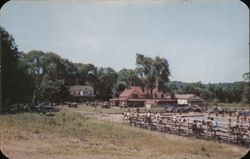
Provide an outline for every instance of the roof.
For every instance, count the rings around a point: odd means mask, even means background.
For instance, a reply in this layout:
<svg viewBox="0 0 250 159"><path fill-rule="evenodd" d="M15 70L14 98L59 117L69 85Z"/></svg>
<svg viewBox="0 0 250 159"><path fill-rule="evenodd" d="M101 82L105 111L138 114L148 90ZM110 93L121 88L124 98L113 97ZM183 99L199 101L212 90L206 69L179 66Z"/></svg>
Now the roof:
<svg viewBox="0 0 250 159"><path fill-rule="evenodd" d="M130 101L137 102L135 101L141 102L139 101L144 102L147 100L145 99L128 99L128 101Z"/></svg>
<svg viewBox="0 0 250 159"><path fill-rule="evenodd" d="M142 88L138 86L131 86L131 87L124 90L119 96L119 97L123 97L127 98L132 94L136 92L138 95L139 93L139 98L145 98L145 95L149 94L147 95L151 94L150 93L149 89L146 89L142 90ZM158 97L161 97L162 93L163 92L158 91L158 89L154 88L152 93L154 94L152 95L157 94Z"/></svg>
<svg viewBox="0 0 250 159"><path fill-rule="evenodd" d="M127 101L129 99L125 98L112 98L114 99L110 99L110 101Z"/></svg>
<svg viewBox="0 0 250 159"><path fill-rule="evenodd" d="M198 96L193 94L177 94L174 96L178 99L186 99L197 100L201 100L203 99Z"/></svg>
<svg viewBox="0 0 250 159"><path fill-rule="evenodd" d="M148 99L148 101L147 99L145 103L148 104L155 104L156 102L157 101L153 100Z"/></svg>
<svg viewBox="0 0 250 159"><path fill-rule="evenodd" d="M136 86L132 86L132 87L126 89L118 96L121 97L129 97L133 92L137 92L138 94L143 95L146 93L144 92L143 92L141 87Z"/></svg>
<svg viewBox="0 0 250 159"><path fill-rule="evenodd" d="M176 97L175 99L167 98L160 99L160 98L155 101L159 102L163 102L172 101L177 101Z"/></svg>
<svg viewBox="0 0 250 159"><path fill-rule="evenodd" d="M72 91L78 91L88 89L89 90L93 90L93 87L85 85L73 85L75 86L70 86L69 90L70 89Z"/></svg>

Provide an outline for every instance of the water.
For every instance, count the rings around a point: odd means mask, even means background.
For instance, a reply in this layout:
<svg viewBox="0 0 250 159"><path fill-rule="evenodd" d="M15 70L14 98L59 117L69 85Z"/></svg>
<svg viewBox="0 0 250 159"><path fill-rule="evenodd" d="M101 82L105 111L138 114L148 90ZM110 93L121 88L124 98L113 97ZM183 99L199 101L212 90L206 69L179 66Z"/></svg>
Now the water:
<svg viewBox="0 0 250 159"><path fill-rule="evenodd" d="M214 120L217 124L217 126L222 127L228 127L229 122L229 118L231 117L214 117ZM198 116L186 117L184 118L188 119L192 121L197 120L206 120L204 121L208 120L208 116L206 115L202 115L204 116ZM238 124L245 126L249 126L248 122L247 121L245 122L241 122Z"/></svg>

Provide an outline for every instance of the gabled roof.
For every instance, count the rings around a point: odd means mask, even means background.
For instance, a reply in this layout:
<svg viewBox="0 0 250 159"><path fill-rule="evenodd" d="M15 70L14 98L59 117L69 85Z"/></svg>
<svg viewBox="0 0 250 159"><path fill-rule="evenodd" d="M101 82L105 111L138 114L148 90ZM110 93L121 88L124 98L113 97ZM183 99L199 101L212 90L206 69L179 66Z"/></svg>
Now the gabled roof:
<svg viewBox="0 0 250 159"><path fill-rule="evenodd" d="M129 97L132 93L136 92L141 95L144 95L144 93L141 88L141 87L136 86L132 86L132 87L126 89L118 96L121 97Z"/></svg>
<svg viewBox="0 0 250 159"><path fill-rule="evenodd" d="M151 94L150 93L149 89L146 89L145 87L144 92L141 87L137 86L131 86L131 87L124 90L119 96L120 97L128 98L131 94L136 93L142 98L142 97L145 98L145 95L149 94L147 95ZM159 92L158 89L154 88L156 89L153 89L153 95L157 94L158 99L160 96L161 98L162 92Z"/></svg>
<svg viewBox="0 0 250 159"><path fill-rule="evenodd" d="M75 86L70 86L70 88L68 88L72 91L79 91L87 89L88 90L93 90L93 87L85 85L73 85Z"/></svg>
<svg viewBox="0 0 250 159"><path fill-rule="evenodd" d="M178 99L191 99L202 100L202 98L200 98L200 97L193 94L177 94L174 96Z"/></svg>

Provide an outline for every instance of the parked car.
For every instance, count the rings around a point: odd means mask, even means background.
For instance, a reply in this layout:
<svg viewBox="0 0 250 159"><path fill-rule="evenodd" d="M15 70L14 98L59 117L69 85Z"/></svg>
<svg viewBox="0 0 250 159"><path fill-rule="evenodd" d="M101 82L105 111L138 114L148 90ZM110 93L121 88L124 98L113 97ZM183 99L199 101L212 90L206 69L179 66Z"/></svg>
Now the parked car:
<svg viewBox="0 0 250 159"><path fill-rule="evenodd" d="M109 102L102 102L101 105L102 108L110 108L110 106Z"/></svg>
<svg viewBox="0 0 250 159"><path fill-rule="evenodd" d="M50 115L54 112L57 112L58 110L54 105L48 102L44 102L40 103L36 105L35 106L35 111L37 111L37 112L45 114Z"/></svg>
<svg viewBox="0 0 250 159"><path fill-rule="evenodd" d="M75 108L79 105L75 102L68 102L68 107L75 107Z"/></svg>

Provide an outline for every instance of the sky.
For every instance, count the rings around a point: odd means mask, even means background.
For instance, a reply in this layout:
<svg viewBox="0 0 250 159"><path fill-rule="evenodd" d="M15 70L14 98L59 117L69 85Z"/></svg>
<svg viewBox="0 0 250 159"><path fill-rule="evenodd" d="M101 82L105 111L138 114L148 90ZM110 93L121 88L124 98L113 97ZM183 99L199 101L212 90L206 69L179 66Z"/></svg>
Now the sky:
<svg viewBox="0 0 250 159"><path fill-rule="evenodd" d="M136 53L141 53L147 56L153 57L157 56L164 57L168 60L170 67L171 75L170 80L189 82L195 82L200 81L204 83L233 82L243 80L242 75L249 71L249 10L241 1L237 0L159 0L155 1L149 0L140 0L136 1L128 0L81 0L55 0L51 1L41 0L12 0L4 5L0 11L0 25L6 29L14 38L19 50L26 53L32 50L41 50L47 52L51 51L59 54L62 58L66 58L74 62L87 63L91 63L99 67L111 67L118 71L123 68L134 69L136 66Z"/></svg>

